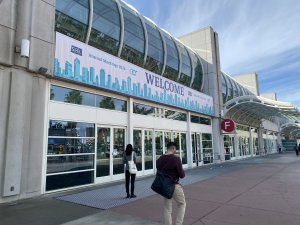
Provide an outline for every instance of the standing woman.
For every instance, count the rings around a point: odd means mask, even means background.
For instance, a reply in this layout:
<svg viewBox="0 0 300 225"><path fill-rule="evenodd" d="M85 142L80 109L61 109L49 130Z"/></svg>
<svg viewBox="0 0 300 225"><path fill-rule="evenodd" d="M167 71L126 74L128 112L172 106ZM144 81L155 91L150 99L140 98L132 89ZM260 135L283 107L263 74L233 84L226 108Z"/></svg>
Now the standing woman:
<svg viewBox="0 0 300 225"><path fill-rule="evenodd" d="M136 174L130 174L129 169L128 161L131 161L132 157L135 164L136 162L136 155L131 144L128 144L126 147L126 149L123 157L123 161L125 169L126 187L127 198L135 198L136 196L134 193L135 184L135 180ZM129 183L131 179L131 191L129 195Z"/></svg>

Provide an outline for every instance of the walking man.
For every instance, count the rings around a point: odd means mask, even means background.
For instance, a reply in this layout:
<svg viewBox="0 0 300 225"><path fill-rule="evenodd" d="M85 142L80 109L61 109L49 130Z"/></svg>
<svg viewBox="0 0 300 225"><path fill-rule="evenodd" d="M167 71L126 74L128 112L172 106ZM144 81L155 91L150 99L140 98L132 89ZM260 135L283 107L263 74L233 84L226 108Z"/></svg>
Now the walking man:
<svg viewBox="0 0 300 225"><path fill-rule="evenodd" d="M185 174L183 170L181 161L179 157L175 155L176 151L176 144L173 142L169 142L167 145L167 152L158 159L156 164L157 170L162 171L172 177L176 181L175 188L173 195L171 199L164 198L164 221L166 225L172 225L172 200L176 201L177 207L177 212L176 225L182 225L185 213L186 203L184 193L182 187L179 183L179 178L184 178Z"/></svg>

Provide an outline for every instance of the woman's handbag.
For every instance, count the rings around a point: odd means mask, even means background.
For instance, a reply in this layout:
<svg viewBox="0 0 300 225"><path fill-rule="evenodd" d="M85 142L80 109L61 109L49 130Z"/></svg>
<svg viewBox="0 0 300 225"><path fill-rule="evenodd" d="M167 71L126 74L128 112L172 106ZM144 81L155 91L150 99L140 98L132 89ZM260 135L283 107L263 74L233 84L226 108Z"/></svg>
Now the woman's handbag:
<svg viewBox="0 0 300 225"><path fill-rule="evenodd" d="M130 174L136 174L137 172L137 168L135 162L134 164L133 156L134 152L132 152L131 159L131 161L128 161L129 171Z"/></svg>
<svg viewBox="0 0 300 225"><path fill-rule="evenodd" d="M155 179L152 184L151 187L152 190L159 194L168 199L171 199L173 195L175 189L175 185L176 183L172 177L161 171L157 171Z"/></svg>

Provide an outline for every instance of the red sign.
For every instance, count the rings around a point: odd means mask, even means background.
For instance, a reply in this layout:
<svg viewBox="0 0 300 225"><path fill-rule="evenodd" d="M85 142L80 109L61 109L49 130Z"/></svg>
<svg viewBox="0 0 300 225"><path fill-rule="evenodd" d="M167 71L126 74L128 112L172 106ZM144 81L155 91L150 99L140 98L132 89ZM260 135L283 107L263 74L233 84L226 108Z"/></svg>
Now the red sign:
<svg viewBox="0 0 300 225"><path fill-rule="evenodd" d="M235 127L235 124L233 120L229 119L224 119L221 123L221 129L224 131L229 133L234 131Z"/></svg>

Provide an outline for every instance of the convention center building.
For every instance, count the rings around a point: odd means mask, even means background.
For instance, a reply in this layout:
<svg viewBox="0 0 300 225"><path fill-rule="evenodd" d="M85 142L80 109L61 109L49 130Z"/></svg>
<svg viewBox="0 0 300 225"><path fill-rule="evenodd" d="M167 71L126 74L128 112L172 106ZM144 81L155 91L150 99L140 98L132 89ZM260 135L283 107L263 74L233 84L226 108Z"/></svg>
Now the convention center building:
<svg viewBox="0 0 300 225"><path fill-rule="evenodd" d="M132 6L121 0L2 0L0 6L0 182L0 202L8 202L54 192L124 180L123 154L127 144L133 144L137 157L138 177L150 176L156 173L156 159L165 152L167 143L173 140L177 145L177 154L180 158L185 169L211 164L276 153L283 139L298 139L300 132L299 124L300 120L299 111L290 103L278 101L275 95L260 96L257 74L251 73L234 76L230 76L223 72L220 66L220 62L218 34L210 27L204 28L177 38L142 15Z"/></svg>

